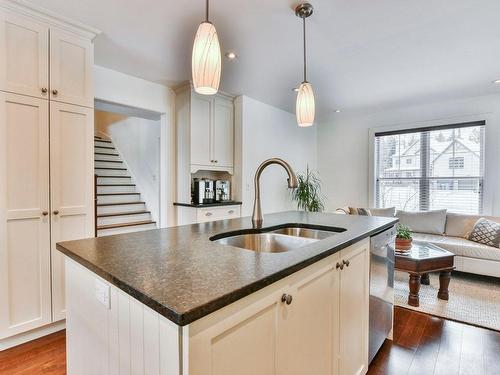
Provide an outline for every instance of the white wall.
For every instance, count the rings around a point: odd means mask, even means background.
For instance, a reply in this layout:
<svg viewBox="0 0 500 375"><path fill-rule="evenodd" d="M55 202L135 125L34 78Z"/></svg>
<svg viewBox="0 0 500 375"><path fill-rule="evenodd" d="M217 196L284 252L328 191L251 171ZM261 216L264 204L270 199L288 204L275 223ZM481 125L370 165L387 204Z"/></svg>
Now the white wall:
<svg viewBox="0 0 500 375"><path fill-rule="evenodd" d="M317 169L316 127L306 128L299 128L296 122L295 115L260 102L246 96L241 96L235 99L235 139L235 161L236 167L234 181L242 181L240 186L237 182L233 188L234 199L242 200L242 216L252 215L254 195L253 179L256 169L263 160L273 157L279 157L289 162L296 172L304 171L308 163L312 170ZM290 198L290 193L286 182L287 175L284 169L279 166L274 165L267 168L261 176L261 205L264 213L277 212L296 208Z"/></svg>
<svg viewBox="0 0 500 375"><path fill-rule="evenodd" d="M484 208L485 214L500 215L500 145L500 95L491 95L401 108L376 113L368 115L350 116L346 113L336 114L331 120L322 122L318 127L318 156L319 170L323 179L324 191L328 195L327 210L331 211L338 207L348 205L366 207L372 203L370 198L372 178L370 164L370 154L373 147L369 129L383 130L429 126L479 120L486 120L486 126Z"/></svg>
<svg viewBox="0 0 500 375"><path fill-rule="evenodd" d="M133 178L136 185L137 191L141 193L141 197L146 203L147 207L155 221L159 223L160 195L160 182L159 178L160 172L160 121L151 120L134 117L126 117L107 112L95 110L95 129L99 132L109 136L125 162Z"/></svg>
<svg viewBox="0 0 500 375"><path fill-rule="evenodd" d="M100 100L157 112L162 114L161 123L160 191L160 226L164 227L176 224L176 217L173 203L175 199L175 169L176 151L174 117L174 109L175 95L172 89L163 85L151 82L102 67L94 65L94 88L95 98Z"/></svg>

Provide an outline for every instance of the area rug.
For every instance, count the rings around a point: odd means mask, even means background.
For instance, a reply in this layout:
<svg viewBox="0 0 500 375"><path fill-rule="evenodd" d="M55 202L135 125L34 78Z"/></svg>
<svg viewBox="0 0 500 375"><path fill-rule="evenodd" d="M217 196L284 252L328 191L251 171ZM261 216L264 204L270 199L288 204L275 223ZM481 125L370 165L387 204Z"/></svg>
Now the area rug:
<svg viewBox="0 0 500 375"><path fill-rule="evenodd" d="M420 306L416 308L407 304L409 290L408 281L408 273L396 271L395 276L395 304L402 307L462 322L500 331L500 279L483 277L464 273L453 273L449 288L449 302L437 298L439 287L439 274L430 274L430 285L421 285L420 292Z"/></svg>

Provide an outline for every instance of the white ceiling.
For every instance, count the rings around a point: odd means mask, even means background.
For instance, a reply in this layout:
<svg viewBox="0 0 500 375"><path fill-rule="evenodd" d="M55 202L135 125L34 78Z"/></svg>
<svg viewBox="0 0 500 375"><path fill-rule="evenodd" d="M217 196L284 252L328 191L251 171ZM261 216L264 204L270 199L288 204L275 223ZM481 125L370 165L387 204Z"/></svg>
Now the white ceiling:
<svg viewBox="0 0 500 375"><path fill-rule="evenodd" d="M500 77L500 0L310 0L316 11L308 21L309 79L314 88L319 115L325 116L340 107L344 112L373 110L432 101L500 92L500 85L492 85L491 81ZM199 23L204 17L204 0L30 0L35 4L102 30L102 34L96 39L95 60L96 64L150 80L171 85L190 79L190 56L193 38ZM290 90L301 81L301 23L292 10L299 1L287 0L211 0L211 21L216 25L223 50L235 50L240 57L235 61L224 61L221 89L234 94L243 94L292 112L296 95Z"/></svg>

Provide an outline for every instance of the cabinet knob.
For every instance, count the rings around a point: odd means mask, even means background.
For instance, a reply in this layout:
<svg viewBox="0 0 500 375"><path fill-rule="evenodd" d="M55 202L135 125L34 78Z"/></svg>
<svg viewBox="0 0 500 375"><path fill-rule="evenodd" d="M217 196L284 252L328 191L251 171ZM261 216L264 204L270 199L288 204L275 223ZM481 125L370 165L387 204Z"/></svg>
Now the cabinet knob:
<svg viewBox="0 0 500 375"><path fill-rule="evenodd" d="M214 163L218 163L218 160L214 160Z"/></svg>
<svg viewBox="0 0 500 375"><path fill-rule="evenodd" d="M342 261L345 266L348 267L349 267L350 262L348 261L350 260L345 261L347 260L344 260Z"/></svg>
<svg viewBox="0 0 500 375"><path fill-rule="evenodd" d="M338 269L343 270L344 266L343 262L342 264L338 262L336 264L336 269Z"/></svg>
<svg viewBox="0 0 500 375"><path fill-rule="evenodd" d="M290 305L291 304L293 299L292 295L287 294L283 294L281 298L281 300L282 302L288 304L286 305Z"/></svg>
<svg viewBox="0 0 500 375"><path fill-rule="evenodd" d="M44 87L42 89L41 87L41 91L44 95L45 94L48 92L48 89Z"/></svg>
<svg viewBox="0 0 500 375"><path fill-rule="evenodd" d="M42 214L43 216L47 216L48 215L48 211L43 211Z"/></svg>
<svg viewBox="0 0 500 375"><path fill-rule="evenodd" d="M58 90L54 89L53 88L52 93L55 97L56 96L58 95Z"/></svg>
<svg viewBox="0 0 500 375"><path fill-rule="evenodd" d="M207 216L212 216L212 213L211 212L207 212L205 215L205 216L209 217Z"/></svg>
<svg viewBox="0 0 500 375"><path fill-rule="evenodd" d="M230 210L229 209L228 214L233 214L234 212L234 210Z"/></svg>
<svg viewBox="0 0 500 375"><path fill-rule="evenodd" d="M59 211L58 210L54 210L53 213L54 215L58 215L59 213Z"/></svg>

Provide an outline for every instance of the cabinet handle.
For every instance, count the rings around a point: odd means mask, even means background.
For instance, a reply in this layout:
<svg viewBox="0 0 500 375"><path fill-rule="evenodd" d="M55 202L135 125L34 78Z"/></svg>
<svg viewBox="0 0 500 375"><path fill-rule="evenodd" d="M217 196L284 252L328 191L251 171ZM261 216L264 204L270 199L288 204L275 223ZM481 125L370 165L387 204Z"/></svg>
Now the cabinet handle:
<svg viewBox="0 0 500 375"><path fill-rule="evenodd" d="M44 95L45 94L48 92L48 89L44 87L42 89L41 87L41 91Z"/></svg>
<svg viewBox="0 0 500 375"><path fill-rule="evenodd" d="M212 216L212 213L211 212L207 212L205 215L205 216L209 217L207 216Z"/></svg>
<svg viewBox="0 0 500 375"><path fill-rule="evenodd" d="M282 302L288 304L286 305L290 305L291 304L293 299L292 295L287 294L283 294L281 298L281 300Z"/></svg>
<svg viewBox="0 0 500 375"><path fill-rule="evenodd" d="M234 210L230 210L229 209L228 214L233 214L234 212Z"/></svg>
<svg viewBox="0 0 500 375"><path fill-rule="evenodd" d="M58 95L58 90L54 89L53 88L52 93L55 97L56 96Z"/></svg>
<svg viewBox="0 0 500 375"><path fill-rule="evenodd" d="M349 267L350 262L348 261L350 260L345 261L347 260L344 260L342 261L345 266L348 267Z"/></svg>
<svg viewBox="0 0 500 375"><path fill-rule="evenodd" d="M58 215L59 213L59 211L58 210L54 210L53 213L54 215Z"/></svg>
<svg viewBox="0 0 500 375"><path fill-rule="evenodd" d="M48 215L48 211L43 211L42 214L43 216L47 216Z"/></svg>
<svg viewBox="0 0 500 375"><path fill-rule="evenodd" d="M336 269L338 269L343 270L344 266L345 265L338 262L336 264Z"/></svg>

